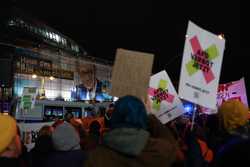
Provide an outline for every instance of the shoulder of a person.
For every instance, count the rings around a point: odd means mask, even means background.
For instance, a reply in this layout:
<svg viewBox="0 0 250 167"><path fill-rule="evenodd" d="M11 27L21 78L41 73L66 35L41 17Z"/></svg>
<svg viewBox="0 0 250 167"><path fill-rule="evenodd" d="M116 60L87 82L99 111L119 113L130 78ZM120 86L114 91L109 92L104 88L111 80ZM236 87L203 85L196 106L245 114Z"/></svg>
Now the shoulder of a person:
<svg viewBox="0 0 250 167"><path fill-rule="evenodd" d="M153 137L149 138L149 139L145 148L145 150L149 149L150 150L152 149L165 152L169 152L174 153L177 149L177 144L170 141L171 140L167 140L164 138L151 138Z"/></svg>

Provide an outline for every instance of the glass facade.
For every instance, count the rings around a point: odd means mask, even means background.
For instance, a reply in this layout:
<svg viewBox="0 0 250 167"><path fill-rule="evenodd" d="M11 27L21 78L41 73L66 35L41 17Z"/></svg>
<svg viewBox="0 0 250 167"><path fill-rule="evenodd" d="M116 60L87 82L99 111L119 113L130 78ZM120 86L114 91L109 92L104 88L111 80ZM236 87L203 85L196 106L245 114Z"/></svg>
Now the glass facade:
<svg viewBox="0 0 250 167"><path fill-rule="evenodd" d="M68 39L62 35L52 30L50 30L44 26L33 25L27 22L26 22L19 18L11 18L7 23L8 26L10 27L14 27L24 29L24 30L46 39L54 43L58 46L72 51L78 53L80 52L79 46L74 42L72 40Z"/></svg>

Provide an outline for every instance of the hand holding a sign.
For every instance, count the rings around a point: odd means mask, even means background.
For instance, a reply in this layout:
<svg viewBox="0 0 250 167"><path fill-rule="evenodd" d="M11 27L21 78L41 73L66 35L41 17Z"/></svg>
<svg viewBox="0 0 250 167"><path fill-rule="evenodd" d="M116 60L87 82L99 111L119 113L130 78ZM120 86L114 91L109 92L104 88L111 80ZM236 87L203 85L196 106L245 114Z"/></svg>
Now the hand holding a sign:
<svg viewBox="0 0 250 167"><path fill-rule="evenodd" d="M145 98L142 98L142 102L143 101L147 111L148 116L149 114L153 114L152 111L152 104L150 103L152 103L150 98L148 95L146 100L143 99Z"/></svg>

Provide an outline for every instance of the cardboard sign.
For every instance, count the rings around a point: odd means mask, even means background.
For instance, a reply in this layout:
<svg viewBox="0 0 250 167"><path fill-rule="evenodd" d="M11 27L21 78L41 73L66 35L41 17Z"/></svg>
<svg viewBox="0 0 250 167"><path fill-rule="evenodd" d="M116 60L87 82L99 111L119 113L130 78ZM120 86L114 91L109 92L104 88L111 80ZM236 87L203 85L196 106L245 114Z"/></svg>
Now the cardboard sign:
<svg viewBox="0 0 250 167"><path fill-rule="evenodd" d="M189 22L188 27L185 44L184 52L182 62L181 74L179 88L179 96L184 99L207 108L216 109L216 100L217 90L218 86L223 55L225 43L225 39L219 39L217 35L211 33L199 27L191 22Z"/></svg>
<svg viewBox="0 0 250 167"><path fill-rule="evenodd" d="M112 82L111 94L112 96L121 97L127 95L132 95L136 96L141 99L143 98L146 99L147 95L147 90L151 73L153 63L154 55L152 54L133 51L131 51L123 49L118 49L116 55L115 63L113 69L112 75L112 79L111 84Z"/></svg>
<svg viewBox="0 0 250 167"><path fill-rule="evenodd" d="M170 121L183 114L184 113L184 109L182 103L178 97L175 89L166 71L162 71L150 77L150 82L148 92L149 97L150 97L153 115L154 113L158 119L164 124Z"/></svg>

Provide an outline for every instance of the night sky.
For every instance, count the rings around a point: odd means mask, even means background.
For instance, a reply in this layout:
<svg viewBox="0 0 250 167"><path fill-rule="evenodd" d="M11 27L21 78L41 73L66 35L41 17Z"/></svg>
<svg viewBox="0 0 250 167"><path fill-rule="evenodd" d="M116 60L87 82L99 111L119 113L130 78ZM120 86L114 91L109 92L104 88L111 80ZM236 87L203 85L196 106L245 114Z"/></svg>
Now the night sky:
<svg viewBox="0 0 250 167"><path fill-rule="evenodd" d="M182 1L178 0L171 1L161 4L155 0L85 0L78 1L70 0L65 1L51 0L12 0L11 5L19 8L41 20L47 24L73 39L85 48L91 56L99 57L113 61L115 56L115 51L118 47L154 53L155 57L153 73L166 69L172 79L178 82L179 78L184 43L188 20L190 20L202 27L216 34L224 33L226 40L226 47L221 74L221 83L237 80L244 76L247 80L248 85L249 70L247 70L247 61L246 44L242 43L242 38L240 1L227 1L225 2L217 0Z"/></svg>

